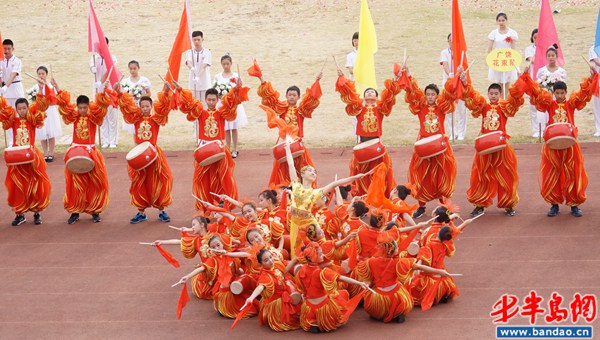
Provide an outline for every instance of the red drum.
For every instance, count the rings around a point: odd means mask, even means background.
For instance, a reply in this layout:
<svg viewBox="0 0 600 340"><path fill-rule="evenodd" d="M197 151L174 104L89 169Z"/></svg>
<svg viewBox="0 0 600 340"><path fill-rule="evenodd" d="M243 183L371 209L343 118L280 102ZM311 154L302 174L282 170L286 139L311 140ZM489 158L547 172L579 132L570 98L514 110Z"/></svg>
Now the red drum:
<svg viewBox="0 0 600 340"><path fill-rule="evenodd" d="M147 167L153 163L156 159L158 155L155 147L149 142L143 142L135 147L126 155L126 159L129 165L132 168L137 171L141 170Z"/></svg>
<svg viewBox="0 0 600 340"><path fill-rule="evenodd" d="M276 160L280 163L286 162L285 141L277 144L272 148L273 155ZM292 154L293 158L297 158L305 153L303 142L301 138L297 138L290 145L290 150Z"/></svg>
<svg viewBox="0 0 600 340"><path fill-rule="evenodd" d="M230 284L230 290L234 295L238 295L245 291L248 292L252 292L256 287L256 280L254 280L251 276L247 274L243 274L237 279Z"/></svg>
<svg viewBox="0 0 600 340"><path fill-rule="evenodd" d="M35 151L33 145L27 145L23 146L10 147L6 148L4 152L4 156L6 164L11 166L27 164L34 162L34 157Z"/></svg>
<svg viewBox="0 0 600 340"><path fill-rule="evenodd" d="M415 143L414 148L415 153L421 158L424 159L430 158L436 156L445 152L447 148L447 144L443 135L441 134L436 134L419 140Z"/></svg>
<svg viewBox="0 0 600 340"><path fill-rule="evenodd" d="M219 161L225 157L226 153L224 144L219 140L212 141L206 142L201 142L199 146L196 149L194 153L195 160L202 166L207 166Z"/></svg>
<svg viewBox="0 0 600 340"><path fill-rule="evenodd" d="M66 152L64 158L65 163L67 168L71 173L78 174L88 173L94 168L95 164L91 156L92 148L91 146L77 145L72 145Z"/></svg>
<svg viewBox="0 0 600 340"><path fill-rule="evenodd" d="M555 123L547 126L544 132L544 139L549 148L559 150L566 149L572 146L576 143L575 130L572 124L568 123Z"/></svg>
<svg viewBox="0 0 600 340"><path fill-rule="evenodd" d="M475 149L480 155L484 155L497 152L507 147L507 143L506 138L503 131L495 131L490 133L484 134L480 136L475 139Z"/></svg>
<svg viewBox="0 0 600 340"><path fill-rule="evenodd" d="M366 163L380 158L384 156L386 151L385 146L381 142L379 138L375 138L361 143L357 145L353 148L354 156L359 164Z"/></svg>

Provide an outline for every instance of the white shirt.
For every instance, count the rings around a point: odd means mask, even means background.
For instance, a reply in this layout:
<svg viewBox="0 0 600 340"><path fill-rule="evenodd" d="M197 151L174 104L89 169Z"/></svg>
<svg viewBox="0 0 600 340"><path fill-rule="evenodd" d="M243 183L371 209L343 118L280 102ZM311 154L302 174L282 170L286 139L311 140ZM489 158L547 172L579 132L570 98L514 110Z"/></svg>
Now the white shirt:
<svg viewBox="0 0 600 340"><path fill-rule="evenodd" d="M505 38L510 37L514 42L518 41L518 36L517 32L512 29L508 28L507 32L503 34L499 32L499 29L496 29L490 32L488 39L494 42L493 48L511 48L512 42L507 42Z"/></svg>
<svg viewBox="0 0 600 340"><path fill-rule="evenodd" d="M353 51L347 54L345 66L346 68L350 67L354 68L356 62L357 54L357 49L354 49ZM351 73L350 76L350 80L354 80L354 77Z"/></svg>
<svg viewBox="0 0 600 340"><path fill-rule="evenodd" d="M12 73L17 73L11 85L7 87L6 92L2 95L6 98L21 98L25 96L23 87L21 81L21 69L22 67L21 60L14 55L9 59L2 59L0 66L0 76L3 82L7 81Z"/></svg>
<svg viewBox="0 0 600 340"><path fill-rule="evenodd" d="M534 43L526 48L524 52L524 56L525 60L530 59L535 59L536 47L536 46ZM533 78L534 63L533 62L530 66L530 76Z"/></svg>
<svg viewBox="0 0 600 340"><path fill-rule="evenodd" d="M95 75L95 79L94 86L95 93L103 92L103 84L99 83L106 72L108 72L106 65L103 58L99 54L95 54L90 57L90 62L89 64L90 68ZM111 54L114 66L116 67L118 59L115 56ZM94 70L94 66L95 68L95 73Z"/></svg>
<svg viewBox="0 0 600 340"><path fill-rule="evenodd" d="M543 87L548 90L550 90L548 87L548 83L555 83L556 81L560 81L567 82L567 72L563 68L559 67L553 72L548 70L547 65L538 70L536 77L537 82Z"/></svg>
<svg viewBox="0 0 600 340"><path fill-rule="evenodd" d="M140 78L136 81L138 82L133 82L130 77L125 78L121 83L121 87L127 88L127 92L133 95L134 89L134 88L139 87L147 91L151 89L151 83L149 79L145 77L141 76L138 77ZM140 101L139 100L141 96L142 95L134 97L136 101Z"/></svg>
<svg viewBox="0 0 600 340"><path fill-rule="evenodd" d="M452 52L450 48L445 48L447 49L442 50L440 54L440 66L441 64L442 66L445 61L448 65L450 74L446 74L445 70L442 67L443 71L443 75L442 88L446 82L448 78L453 76L453 61Z"/></svg>
<svg viewBox="0 0 600 340"><path fill-rule="evenodd" d="M206 48L202 48L199 52L194 49L188 50L186 53L186 62L193 67L189 75L189 86L190 90L199 91L204 91L212 87L211 80L210 69L212 54L210 50ZM208 65L202 72L202 65Z"/></svg>
<svg viewBox="0 0 600 340"><path fill-rule="evenodd" d="M597 73L598 72L600 72L600 66L597 65L597 64L593 64L594 60L594 59L598 59L599 57L595 51L594 48L594 46L592 46L589 51L589 61L594 65L596 65Z"/></svg>

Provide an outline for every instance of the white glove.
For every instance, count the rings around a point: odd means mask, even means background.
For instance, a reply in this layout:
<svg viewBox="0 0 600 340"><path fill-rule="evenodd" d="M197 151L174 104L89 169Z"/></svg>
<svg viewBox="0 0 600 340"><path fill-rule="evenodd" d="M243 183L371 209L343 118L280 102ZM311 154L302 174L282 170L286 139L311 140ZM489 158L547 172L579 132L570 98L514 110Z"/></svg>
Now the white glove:
<svg viewBox="0 0 600 340"><path fill-rule="evenodd" d="M98 89L102 89L104 87L102 82L98 81L94 83L94 87Z"/></svg>
<svg viewBox="0 0 600 340"><path fill-rule="evenodd" d="M197 70L195 66L194 66L190 68L190 72L191 70L194 74Z"/></svg>
<svg viewBox="0 0 600 340"><path fill-rule="evenodd" d="M93 67L90 67L91 72L94 74L98 73L97 72L97 68L95 66L91 66Z"/></svg>

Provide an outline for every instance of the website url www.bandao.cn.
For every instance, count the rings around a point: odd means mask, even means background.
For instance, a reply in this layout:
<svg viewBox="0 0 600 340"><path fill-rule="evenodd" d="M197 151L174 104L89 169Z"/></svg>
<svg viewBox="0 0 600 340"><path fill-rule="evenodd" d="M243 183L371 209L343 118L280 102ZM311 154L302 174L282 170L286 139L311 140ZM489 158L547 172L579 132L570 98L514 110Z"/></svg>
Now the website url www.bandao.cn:
<svg viewBox="0 0 600 340"><path fill-rule="evenodd" d="M593 330L591 326L498 326L496 329L496 339L503 339L517 338L521 339L534 338L569 339L593 339Z"/></svg>

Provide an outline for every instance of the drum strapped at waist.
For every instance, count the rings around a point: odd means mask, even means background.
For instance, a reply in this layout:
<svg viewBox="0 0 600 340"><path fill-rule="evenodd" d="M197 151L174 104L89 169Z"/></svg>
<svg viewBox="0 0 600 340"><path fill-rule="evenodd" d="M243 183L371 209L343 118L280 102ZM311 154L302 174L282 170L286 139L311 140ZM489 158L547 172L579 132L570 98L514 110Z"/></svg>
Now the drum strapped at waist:
<svg viewBox="0 0 600 340"><path fill-rule="evenodd" d="M225 144L224 141L224 140L217 139L213 140L208 140L198 139L198 141L197 146L201 146L206 144L210 142L216 141L220 141L221 143Z"/></svg>
<svg viewBox="0 0 600 340"><path fill-rule="evenodd" d="M381 139L381 136L373 136L369 137L365 136L359 136L359 143L362 143L370 140L377 139L377 138Z"/></svg>
<svg viewBox="0 0 600 340"><path fill-rule="evenodd" d="M72 143L70 146L70 147L79 146L85 147L89 149L95 148L96 145L94 144L84 144Z"/></svg>
<svg viewBox="0 0 600 340"><path fill-rule="evenodd" d="M294 207L290 207L290 213L291 213L293 217L306 218L310 218L314 216L309 212Z"/></svg>

